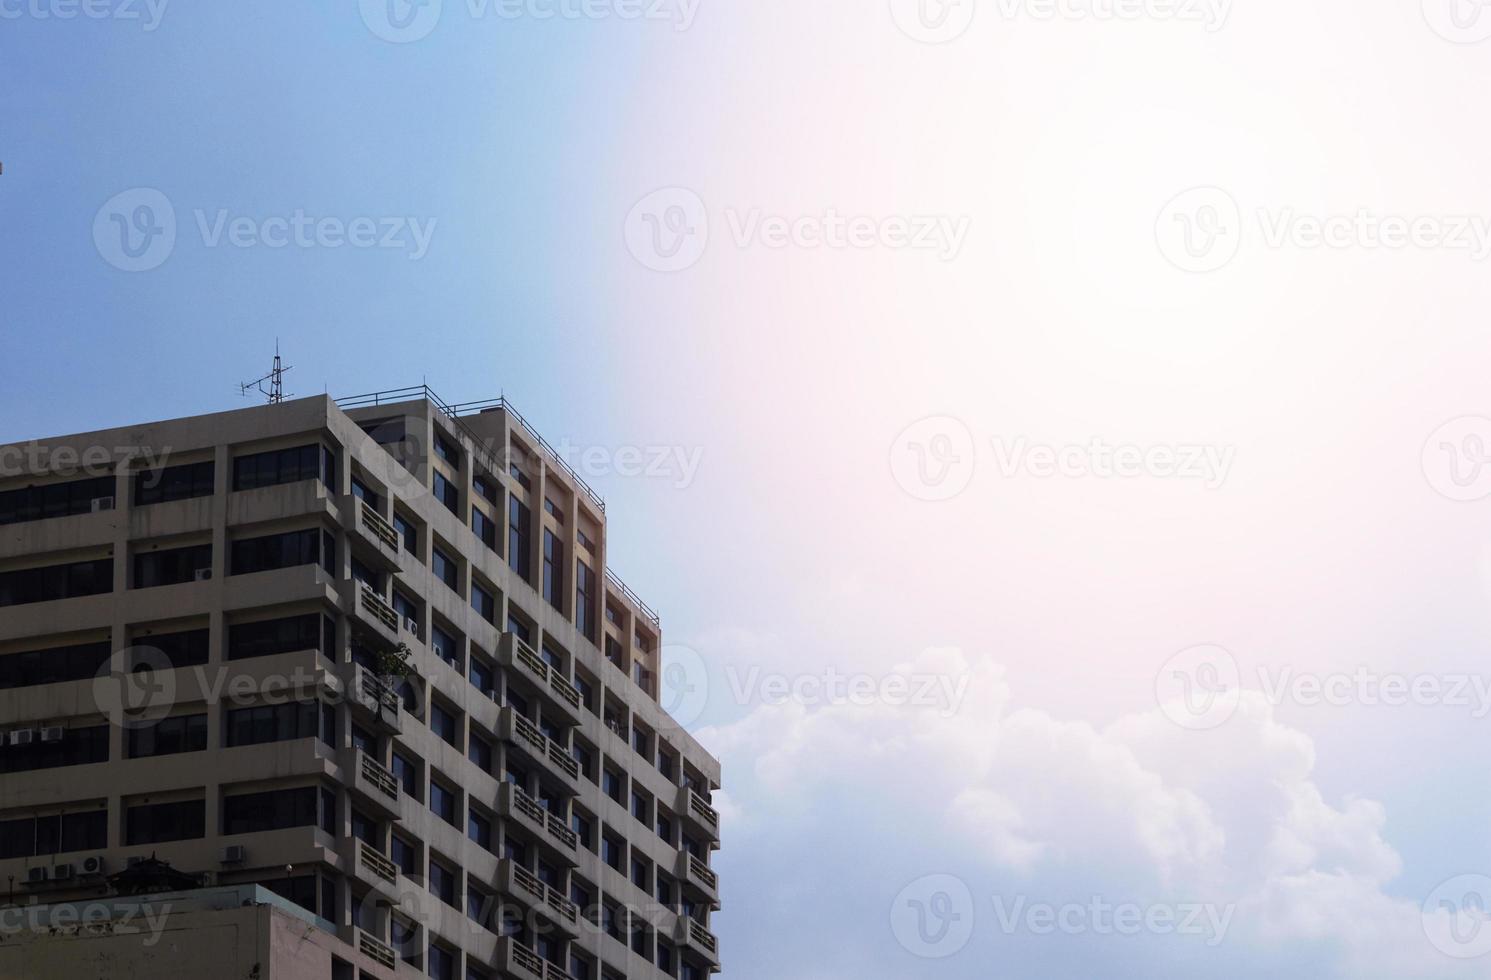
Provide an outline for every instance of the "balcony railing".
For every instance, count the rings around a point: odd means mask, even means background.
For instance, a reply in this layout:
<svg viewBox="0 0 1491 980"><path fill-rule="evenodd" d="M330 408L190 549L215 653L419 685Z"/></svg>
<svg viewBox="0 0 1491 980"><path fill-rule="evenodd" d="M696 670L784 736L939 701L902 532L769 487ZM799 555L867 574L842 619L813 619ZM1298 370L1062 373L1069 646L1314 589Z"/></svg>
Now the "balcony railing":
<svg viewBox="0 0 1491 980"><path fill-rule="evenodd" d="M515 634L507 633L502 636L499 646L499 660L503 666L512 666L525 676L529 682L551 693L556 701L562 702L575 719L581 715L582 699L578 689L559 671L553 668L530 646Z"/></svg>
<svg viewBox="0 0 1491 980"><path fill-rule="evenodd" d="M398 868L391 860L365 841L359 839L358 860L377 875L390 883L397 883Z"/></svg>
<svg viewBox="0 0 1491 980"><path fill-rule="evenodd" d="M371 756L363 752L359 752L359 764L362 777L384 794L394 800L398 801L399 789L398 784L393 774L385 767Z"/></svg>
<svg viewBox="0 0 1491 980"><path fill-rule="evenodd" d="M367 501L359 499L359 518L362 526L376 538L397 554L399 547L399 537L393 525L383 518Z"/></svg>
<svg viewBox="0 0 1491 980"><path fill-rule="evenodd" d="M675 942L692 946L704 952L712 959L717 959L718 953L718 941L711 932L700 923L688 916L680 916L676 933L674 937Z"/></svg>
<svg viewBox="0 0 1491 980"><path fill-rule="evenodd" d="M703 797L688 786L682 786L679 791L677 810L695 824L710 832L713 840L718 840L719 824L719 813L705 801Z"/></svg>
<svg viewBox="0 0 1491 980"><path fill-rule="evenodd" d="M358 935L358 949L363 953L389 969L393 969L397 961L393 949L385 943L366 932L359 930Z"/></svg>
<svg viewBox="0 0 1491 980"><path fill-rule="evenodd" d="M364 611L391 631L396 634L399 628L399 618L392 606L372 589L365 584L359 583L358 598L359 604Z"/></svg>

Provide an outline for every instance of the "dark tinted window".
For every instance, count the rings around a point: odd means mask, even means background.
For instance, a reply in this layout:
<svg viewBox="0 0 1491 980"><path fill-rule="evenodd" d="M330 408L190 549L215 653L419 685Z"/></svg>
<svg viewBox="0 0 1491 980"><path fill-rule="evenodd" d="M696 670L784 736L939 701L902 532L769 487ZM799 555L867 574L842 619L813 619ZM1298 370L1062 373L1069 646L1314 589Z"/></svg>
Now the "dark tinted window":
<svg viewBox="0 0 1491 980"><path fill-rule="evenodd" d="M133 498L135 506L145 506L164 502L208 496L215 492L215 465L211 460L199 463L176 466L162 469L139 471L133 476Z"/></svg>

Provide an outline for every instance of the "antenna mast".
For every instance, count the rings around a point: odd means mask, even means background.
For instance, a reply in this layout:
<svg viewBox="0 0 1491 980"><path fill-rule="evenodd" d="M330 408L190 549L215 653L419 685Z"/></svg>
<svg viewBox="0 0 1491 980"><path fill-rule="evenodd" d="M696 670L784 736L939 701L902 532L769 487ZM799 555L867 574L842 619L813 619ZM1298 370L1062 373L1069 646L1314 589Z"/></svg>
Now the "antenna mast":
<svg viewBox="0 0 1491 980"><path fill-rule="evenodd" d="M277 340L276 351L271 372L261 378L239 384L241 396L247 397L251 391L256 391L266 397L269 404L278 404L284 401L283 377L292 367L283 366ZM270 387L265 388L266 382Z"/></svg>

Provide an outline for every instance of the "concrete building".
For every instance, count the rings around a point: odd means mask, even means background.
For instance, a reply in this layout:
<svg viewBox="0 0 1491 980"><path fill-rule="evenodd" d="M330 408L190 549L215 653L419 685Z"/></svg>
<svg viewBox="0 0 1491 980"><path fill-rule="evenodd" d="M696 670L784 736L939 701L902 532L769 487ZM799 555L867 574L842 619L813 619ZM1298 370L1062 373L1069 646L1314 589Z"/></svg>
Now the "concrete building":
<svg viewBox="0 0 1491 980"><path fill-rule="evenodd" d="M207 888L190 906L192 920L259 945L313 923L315 953L284 968L290 977L581 980L699 979L720 969L711 919L720 899L711 857L718 844L719 766L659 704L660 619L608 570L605 505L505 401L450 407L422 388L335 402L324 397L0 447L0 907L108 903L129 869L154 856ZM43 976L98 937L21 942L0 913L0 976ZM223 890L252 885L247 910L215 909ZM222 950L222 962L247 962L244 950Z"/></svg>

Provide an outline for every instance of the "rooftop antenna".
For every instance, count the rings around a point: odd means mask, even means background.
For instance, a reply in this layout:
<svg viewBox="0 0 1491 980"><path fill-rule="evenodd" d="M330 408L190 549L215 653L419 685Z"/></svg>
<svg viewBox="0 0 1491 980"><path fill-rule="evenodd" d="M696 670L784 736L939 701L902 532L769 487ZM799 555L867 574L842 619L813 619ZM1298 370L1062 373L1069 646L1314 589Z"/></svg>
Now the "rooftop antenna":
<svg viewBox="0 0 1491 980"><path fill-rule="evenodd" d="M246 382L239 385L242 397L247 397L251 391L256 391L266 397L269 404L278 404L284 401L283 375L292 368L283 366L278 344L276 340L276 351L271 372L261 378ZM270 387L265 388L266 382Z"/></svg>

